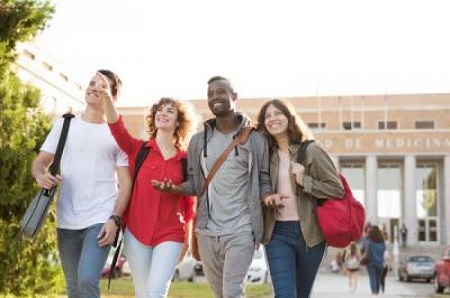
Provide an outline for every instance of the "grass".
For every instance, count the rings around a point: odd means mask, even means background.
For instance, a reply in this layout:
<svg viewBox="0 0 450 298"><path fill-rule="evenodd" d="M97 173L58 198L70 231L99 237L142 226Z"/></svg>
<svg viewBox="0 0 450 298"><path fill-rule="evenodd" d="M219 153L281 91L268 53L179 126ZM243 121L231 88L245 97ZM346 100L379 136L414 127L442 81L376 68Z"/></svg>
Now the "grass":
<svg viewBox="0 0 450 298"><path fill-rule="evenodd" d="M168 298L208 298L213 297L207 283L172 282L169 292ZM122 278L120 279L115 279L111 281L111 285L109 291L107 288L108 279L102 279L100 285L101 287L102 297L109 298L125 298L134 297L134 291L132 281L128 278ZM248 285L246 288L246 297L251 298L266 298L273 297L270 285L266 284L262 285Z"/></svg>

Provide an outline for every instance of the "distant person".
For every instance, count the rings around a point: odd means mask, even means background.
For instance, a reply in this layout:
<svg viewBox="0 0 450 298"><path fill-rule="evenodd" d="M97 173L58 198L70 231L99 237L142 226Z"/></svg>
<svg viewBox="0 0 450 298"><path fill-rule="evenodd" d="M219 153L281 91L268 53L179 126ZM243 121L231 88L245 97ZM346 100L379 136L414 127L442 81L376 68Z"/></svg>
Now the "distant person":
<svg viewBox="0 0 450 298"><path fill-rule="evenodd" d="M146 117L146 127L150 137L147 141L134 138L127 130L114 105L115 101L109 92L109 88L104 88L103 96L109 128L122 150L127 154L131 170L134 171L134 167L138 153L143 146L148 147L149 152L135 178L132 195L124 217L126 228L124 234L124 253L129 263L134 285L136 298L153 297L166 297L171 283L172 276L178 261L182 259L187 252L194 214L194 198L180 195L159 192L152 187L151 180L156 179L160 180L167 179L180 184L183 180L183 171L182 160L186 158L186 153L183 149L183 145L192 130L193 119L186 105L181 101L170 98L162 98L151 106L149 113ZM104 83L108 83L105 78Z"/></svg>
<svg viewBox="0 0 450 298"><path fill-rule="evenodd" d="M360 260L361 258L359 249L357 246L356 242L351 242L350 247L345 260L345 266L349 281L349 289L351 293L355 292L357 288L358 282L358 277L360 266Z"/></svg>
<svg viewBox="0 0 450 298"><path fill-rule="evenodd" d="M377 297L380 291L380 287L383 269L384 257L384 253L386 249L385 239L381 230L377 225L373 225L370 229L368 235L367 242L366 240L364 251L367 251L369 261L367 267L372 297Z"/></svg>
<svg viewBox="0 0 450 298"><path fill-rule="evenodd" d="M131 186L131 180L125 153L121 150L111 134L106 121L104 103L101 97L103 80L108 81L108 91L115 100L121 85L120 77L108 70L99 70L92 78L85 92L86 107L81 116L77 116L71 121L61 163L61 175L52 176L47 168L53 161L62 126L62 121L58 122L53 126L32 166L32 173L39 186L50 189L61 182L60 194L57 201L57 235L58 249L67 286L67 294L69 298L91 298L100 297L99 280L110 250L111 245L114 241L121 225L121 217L127 205Z"/></svg>
<svg viewBox="0 0 450 298"><path fill-rule="evenodd" d="M385 240L385 241L389 241L389 236L387 231L387 227L386 224L383 223L382 226L382 230L383 236Z"/></svg>
<svg viewBox="0 0 450 298"><path fill-rule="evenodd" d="M371 222L367 222L364 227L364 231L363 235L359 241L358 240L358 245L360 249L360 253L363 254L365 249L369 231L372 225Z"/></svg>
<svg viewBox="0 0 450 298"><path fill-rule="evenodd" d="M380 284L381 292L384 292L385 290L386 278L389 271L392 271L393 265L393 259L392 255L389 250L389 249L386 248L384 252L383 259L383 269Z"/></svg>
<svg viewBox="0 0 450 298"><path fill-rule="evenodd" d="M215 76L208 80L207 99L209 108L215 117L204 122L204 130L194 135L189 144L188 153L188 180L179 186L169 181L153 181L154 186L162 191L179 192L198 196L198 208L196 217L198 246L206 278L215 297L244 297L244 281L256 248L260 245L263 232L263 222L261 202L272 193L269 174L269 154L267 141L259 131L251 132L246 142L235 147L218 170L203 195L199 196L207 175L220 155L250 122L248 117L237 111L236 104L238 96L229 80L221 76Z"/></svg>
<svg viewBox="0 0 450 298"><path fill-rule="evenodd" d="M406 226L404 225L406 224L402 224L402 228L401 226L400 232L402 243L402 247L406 247L407 245L407 238L408 230Z"/></svg>
<svg viewBox="0 0 450 298"><path fill-rule="evenodd" d="M311 290L318 270L324 256L327 244L318 224L314 210L314 202L312 198L326 199L332 197L339 198L343 196L344 190L342 184L332 160L325 150L317 143L312 143L307 147L306 154L305 166L296 162L301 142L312 139L312 135L291 104L287 101L275 99L264 103L257 116L257 128L262 131L269 141L270 147L270 175L273 189L275 194L268 196L264 199L264 224L265 228L263 242L265 244L275 297L310 297Z"/></svg>

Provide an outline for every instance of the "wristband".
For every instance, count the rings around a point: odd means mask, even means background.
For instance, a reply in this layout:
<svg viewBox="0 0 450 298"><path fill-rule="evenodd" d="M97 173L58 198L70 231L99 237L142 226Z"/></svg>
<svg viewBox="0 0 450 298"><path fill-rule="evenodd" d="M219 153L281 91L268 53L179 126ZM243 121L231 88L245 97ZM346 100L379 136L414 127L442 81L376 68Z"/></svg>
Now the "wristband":
<svg viewBox="0 0 450 298"><path fill-rule="evenodd" d="M122 221L120 216L116 215L112 215L108 218L112 220L113 220L117 227L120 228L122 225Z"/></svg>

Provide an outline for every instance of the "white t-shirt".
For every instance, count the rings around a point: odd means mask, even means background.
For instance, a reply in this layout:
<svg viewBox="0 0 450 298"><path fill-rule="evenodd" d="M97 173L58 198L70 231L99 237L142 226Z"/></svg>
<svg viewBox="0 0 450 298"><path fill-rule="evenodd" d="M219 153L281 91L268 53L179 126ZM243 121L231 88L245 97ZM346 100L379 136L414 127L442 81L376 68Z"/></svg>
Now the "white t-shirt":
<svg viewBox="0 0 450 298"><path fill-rule="evenodd" d="M116 167L123 166L128 166L126 155L119 147L111 134L107 123L96 124L83 121L78 117L74 117L71 122L61 162L61 174L62 178L60 192L57 203L57 227L67 229L82 229L97 223L105 223L113 211L117 198L118 188ZM54 154L62 129L63 119L59 119L54 125L41 148L41 150Z"/></svg>

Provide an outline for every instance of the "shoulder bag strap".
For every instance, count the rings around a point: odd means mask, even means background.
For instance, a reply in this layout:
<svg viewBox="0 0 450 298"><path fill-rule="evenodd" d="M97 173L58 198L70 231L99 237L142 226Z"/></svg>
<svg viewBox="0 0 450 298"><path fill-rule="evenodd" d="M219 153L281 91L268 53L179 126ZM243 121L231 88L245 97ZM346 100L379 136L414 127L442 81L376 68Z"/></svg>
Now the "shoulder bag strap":
<svg viewBox="0 0 450 298"><path fill-rule="evenodd" d="M67 137L71 119L75 116L71 113L67 113L63 115L64 120L61 134L58 142L57 147L54 158L54 160L49 169L49 170L52 175L56 175L59 171L60 164L62 156L63 151ZM48 189L44 189L44 194L48 196L49 195L49 191Z"/></svg>
<svg viewBox="0 0 450 298"><path fill-rule="evenodd" d="M216 160L208 174L202 186L200 193L198 197L200 197L203 195L212 179L216 173L228 156L233 149L233 148L239 144L242 144L246 142L250 133L253 129L253 127L249 126L245 126L241 131L238 136L234 138L234 139L222 153L217 160Z"/></svg>

